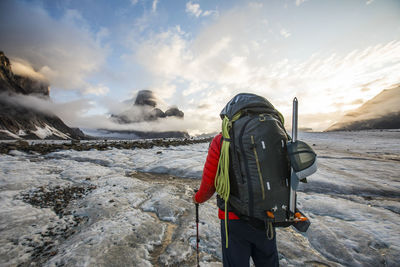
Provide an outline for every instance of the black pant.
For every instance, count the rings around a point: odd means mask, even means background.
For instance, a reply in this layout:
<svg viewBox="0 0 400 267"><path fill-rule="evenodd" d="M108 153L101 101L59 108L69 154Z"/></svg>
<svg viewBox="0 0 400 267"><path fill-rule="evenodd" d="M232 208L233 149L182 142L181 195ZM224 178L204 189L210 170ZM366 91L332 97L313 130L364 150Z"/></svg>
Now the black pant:
<svg viewBox="0 0 400 267"><path fill-rule="evenodd" d="M223 258L223 267L244 267L249 266L250 261L250 257L252 257L254 264L258 267L264 266L273 267L279 266L278 252L277 250L275 234L275 229L274 232L274 237L271 241L267 239L266 232L255 228L242 220L228 220L228 248L226 248L225 225L224 220L221 220L221 235Z"/></svg>

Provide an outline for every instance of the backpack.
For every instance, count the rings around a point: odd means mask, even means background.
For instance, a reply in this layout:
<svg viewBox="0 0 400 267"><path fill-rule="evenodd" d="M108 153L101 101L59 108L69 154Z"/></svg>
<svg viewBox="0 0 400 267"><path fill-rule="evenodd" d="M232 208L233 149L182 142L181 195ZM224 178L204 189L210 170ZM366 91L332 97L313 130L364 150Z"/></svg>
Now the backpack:
<svg viewBox="0 0 400 267"><path fill-rule="evenodd" d="M304 158L309 161L309 157L303 157L305 149L299 152L299 147L303 148L306 146L292 145L290 138L285 129L283 117L266 98L252 94L244 93L237 95L225 106L220 115L223 121L222 126L223 139L215 184L218 195L218 207L225 210L225 223L227 224L227 211L233 211L241 218L260 228L267 229L267 235L271 240L273 236L273 226L287 227L294 224L296 217L305 217L289 211L291 186L291 179L297 179L295 185L297 190L298 176L294 177L291 168L291 158L299 165L295 173L302 173L300 169L307 165L312 165L316 162L304 162ZM287 153L289 144L291 149L291 154ZM306 155L312 155L312 150ZM299 161L300 157L303 161Z"/></svg>

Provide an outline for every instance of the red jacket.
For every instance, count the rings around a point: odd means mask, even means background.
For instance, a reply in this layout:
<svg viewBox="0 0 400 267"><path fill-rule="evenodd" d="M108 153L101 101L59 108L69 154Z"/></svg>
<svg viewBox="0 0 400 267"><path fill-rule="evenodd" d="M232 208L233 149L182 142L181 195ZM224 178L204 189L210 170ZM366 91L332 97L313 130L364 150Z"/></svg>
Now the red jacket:
<svg viewBox="0 0 400 267"><path fill-rule="evenodd" d="M198 192L196 193L195 198L196 202L201 203L206 201L211 198L211 197L216 191L214 183L218 165L220 155L221 147L222 141L221 143L222 135L218 133L213 139L210 145L208 152L207 158L204 166L201 184ZM230 220L233 219L240 219L234 212L229 212L228 216ZM218 215L220 219L225 219L225 213L223 210L219 209Z"/></svg>

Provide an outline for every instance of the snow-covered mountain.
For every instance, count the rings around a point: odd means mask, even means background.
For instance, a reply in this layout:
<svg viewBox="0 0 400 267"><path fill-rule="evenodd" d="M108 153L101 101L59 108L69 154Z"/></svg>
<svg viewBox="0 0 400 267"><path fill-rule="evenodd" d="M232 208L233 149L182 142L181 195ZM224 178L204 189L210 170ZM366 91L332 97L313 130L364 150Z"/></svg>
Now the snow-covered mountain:
<svg viewBox="0 0 400 267"><path fill-rule="evenodd" d="M14 74L11 68L11 64L8 58L0 50L0 139L82 139L85 135L78 129L74 129L67 126L60 118L53 114L45 113L31 107L25 106L16 100L22 96L32 96L47 99L49 98L49 84L45 81L36 79L31 77L27 77Z"/></svg>
<svg viewBox="0 0 400 267"><path fill-rule="evenodd" d="M392 88L384 90L376 96L362 105L360 108L348 113L338 122L329 127L326 131L354 130L377 129L400 129L400 84Z"/></svg>

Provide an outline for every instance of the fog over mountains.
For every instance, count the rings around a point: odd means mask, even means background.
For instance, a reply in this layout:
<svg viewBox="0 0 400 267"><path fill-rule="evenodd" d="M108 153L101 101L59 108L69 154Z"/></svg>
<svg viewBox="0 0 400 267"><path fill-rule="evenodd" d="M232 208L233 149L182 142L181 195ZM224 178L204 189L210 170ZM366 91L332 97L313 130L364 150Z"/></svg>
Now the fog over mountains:
<svg viewBox="0 0 400 267"><path fill-rule="evenodd" d="M355 130L380 129L400 129L400 84L388 89L384 90L376 96L365 103L357 109L348 113L338 122L329 127L326 131Z"/></svg>
<svg viewBox="0 0 400 267"><path fill-rule="evenodd" d="M47 81L31 77L17 75L12 72L11 65L9 60L0 50L0 139L17 139L21 138L28 139L80 139L84 138L84 134L78 129L69 127L58 117L50 111L45 111L24 105L23 102L29 101L30 97L49 99L49 85Z"/></svg>
<svg viewBox="0 0 400 267"><path fill-rule="evenodd" d="M131 99L124 102L126 109L119 113L115 114L111 114L111 120L116 123L122 125L136 123L151 122L155 123L161 119L169 118L184 119L184 112L177 107L171 107L164 112L158 107L158 100L155 94L150 90L140 90L135 99ZM147 131L112 129L100 129L100 134L116 138L161 138L172 137L176 138L189 137L189 134L185 131L172 131L168 130L164 131Z"/></svg>

